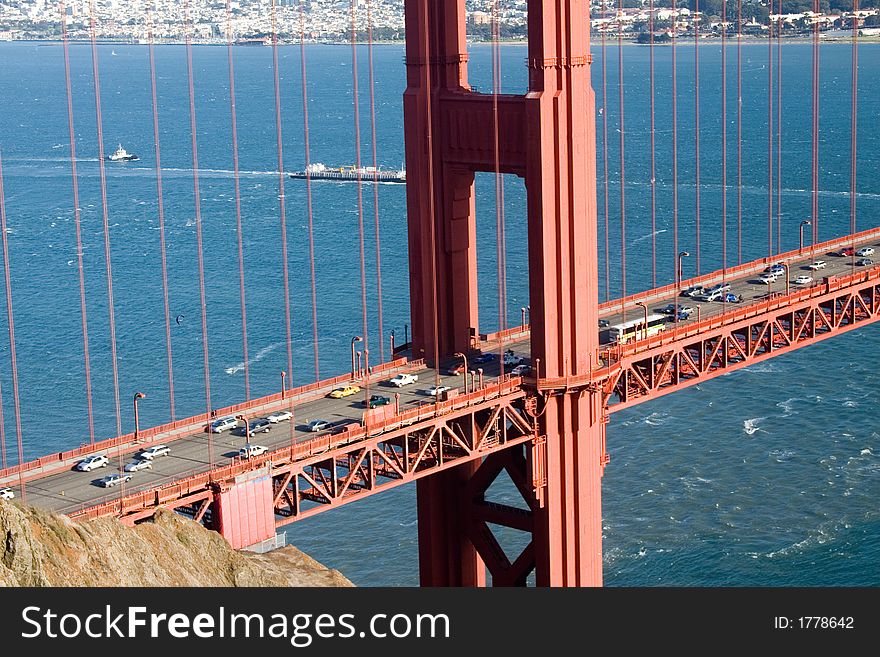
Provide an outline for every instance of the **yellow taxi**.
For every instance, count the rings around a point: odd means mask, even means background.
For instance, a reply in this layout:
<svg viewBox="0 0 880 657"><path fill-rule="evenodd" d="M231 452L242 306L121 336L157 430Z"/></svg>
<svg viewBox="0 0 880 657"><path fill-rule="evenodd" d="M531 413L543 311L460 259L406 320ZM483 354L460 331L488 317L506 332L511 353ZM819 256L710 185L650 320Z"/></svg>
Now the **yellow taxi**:
<svg viewBox="0 0 880 657"><path fill-rule="evenodd" d="M361 391L361 388L357 386L349 385L332 390L328 395L328 397L336 399L342 398L356 394Z"/></svg>

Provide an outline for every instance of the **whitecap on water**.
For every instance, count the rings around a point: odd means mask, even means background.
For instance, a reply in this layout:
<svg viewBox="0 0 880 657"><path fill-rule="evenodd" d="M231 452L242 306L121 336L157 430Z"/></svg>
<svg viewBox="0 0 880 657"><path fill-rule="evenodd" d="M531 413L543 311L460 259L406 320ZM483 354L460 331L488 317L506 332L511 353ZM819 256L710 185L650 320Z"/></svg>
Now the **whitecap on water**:
<svg viewBox="0 0 880 657"><path fill-rule="evenodd" d="M654 412L644 419L644 423L645 423L651 426L660 426L665 423L668 418L668 416L662 413Z"/></svg>
<svg viewBox="0 0 880 657"><path fill-rule="evenodd" d="M759 417L748 419L743 421L743 431L748 435L752 435L759 431L767 433L766 431L758 426L758 423L767 418L763 417Z"/></svg>
<svg viewBox="0 0 880 657"><path fill-rule="evenodd" d="M873 455L871 448L865 448L860 451L860 455L863 456L868 456Z"/></svg>
<svg viewBox="0 0 880 657"><path fill-rule="evenodd" d="M791 459L796 453L792 450L778 449L774 449L769 452L769 456L773 457L777 463L782 463L787 461Z"/></svg>

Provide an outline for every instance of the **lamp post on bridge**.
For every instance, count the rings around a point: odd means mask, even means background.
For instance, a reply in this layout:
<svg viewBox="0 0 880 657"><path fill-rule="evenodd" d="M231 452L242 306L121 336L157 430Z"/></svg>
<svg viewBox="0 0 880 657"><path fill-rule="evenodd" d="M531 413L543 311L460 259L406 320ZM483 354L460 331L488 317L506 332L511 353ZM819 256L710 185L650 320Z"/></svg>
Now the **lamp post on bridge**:
<svg viewBox="0 0 880 657"><path fill-rule="evenodd" d="M393 329L390 333L390 347L391 359L393 362L394 358L395 337L395 333Z"/></svg>
<svg viewBox="0 0 880 657"><path fill-rule="evenodd" d="M790 271L788 263L780 263L785 269L786 293L786 297L790 292Z"/></svg>
<svg viewBox="0 0 880 657"><path fill-rule="evenodd" d="M241 420L244 424L244 432L246 440L246 445L250 445L250 440L251 434L249 422L247 416L243 414L235 415L236 420Z"/></svg>
<svg viewBox="0 0 880 657"><path fill-rule="evenodd" d="M467 358L465 354L461 352L456 352L453 356L462 358L463 362L463 367L462 374L464 385L464 391L466 395L468 392L468 367Z"/></svg>
<svg viewBox="0 0 880 657"><path fill-rule="evenodd" d="M682 264L683 258L690 256L690 253L686 251L681 251L678 255L677 260L676 279L676 301L672 304L676 308L675 317L676 329L679 322L678 312L677 311L678 297L680 296L682 283Z"/></svg>
<svg viewBox="0 0 880 657"><path fill-rule="evenodd" d="M283 400L285 397L286 385L285 387L286 371L281 371L281 399Z"/></svg>
<svg viewBox="0 0 880 657"><path fill-rule="evenodd" d="M355 373L352 378L359 378L361 374L361 352L357 350L356 354L356 366Z"/></svg>
<svg viewBox="0 0 880 657"><path fill-rule="evenodd" d="M134 440L136 444L139 439L139 424L138 403L139 399L143 399L147 396L141 392L136 392L133 397L134 417Z"/></svg>
<svg viewBox="0 0 880 657"><path fill-rule="evenodd" d="M364 341L361 336L354 336L351 340L351 364L352 378L356 378L355 361L355 343Z"/></svg>
<svg viewBox="0 0 880 657"><path fill-rule="evenodd" d="M802 254L804 246L804 227L812 225L811 220L803 220L800 224L799 230L800 234L799 247L799 254Z"/></svg>
<svg viewBox="0 0 880 657"><path fill-rule="evenodd" d="M644 314L643 333L643 339L647 339L648 329L648 310L647 305L643 302L639 301L634 304L640 306L643 310ZM675 312L677 313L678 308L676 300L675 307Z"/></svg>

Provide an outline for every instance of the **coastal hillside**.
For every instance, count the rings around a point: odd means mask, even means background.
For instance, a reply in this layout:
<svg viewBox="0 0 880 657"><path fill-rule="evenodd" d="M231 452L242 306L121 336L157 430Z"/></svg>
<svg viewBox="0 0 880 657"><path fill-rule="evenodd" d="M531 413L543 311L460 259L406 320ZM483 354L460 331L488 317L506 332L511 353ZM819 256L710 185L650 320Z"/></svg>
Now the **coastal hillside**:
<svg viewBox="0 0 880 657"><path fill-rule="evenodd" d="M305 586L354 586L340 572L327 568L291 545L265 554L234 551L220 535L169 511L160 511L153 520L129 527L110 517L81 523L43 510L0 501L0 586L204 586L208 587Z"/></svg>

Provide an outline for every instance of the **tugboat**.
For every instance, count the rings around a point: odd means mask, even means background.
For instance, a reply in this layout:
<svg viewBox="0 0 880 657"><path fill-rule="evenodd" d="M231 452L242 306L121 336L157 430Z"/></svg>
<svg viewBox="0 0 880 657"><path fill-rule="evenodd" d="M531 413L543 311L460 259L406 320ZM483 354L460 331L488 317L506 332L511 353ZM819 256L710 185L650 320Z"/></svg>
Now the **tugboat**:
<svg viewBox="0 0 880 657"><path fill-rule="evenodd" d="M128 153L119 143L117 150L112 154L106 157L107 160L114 162L119 162L136 161L140 158L136 155Z"/></svg>

